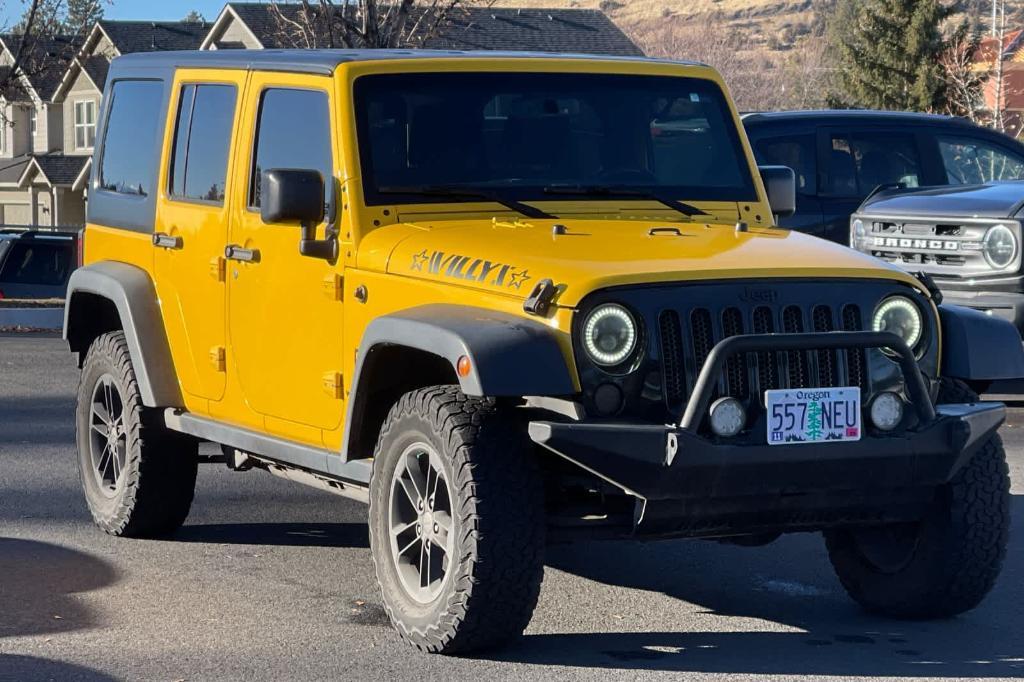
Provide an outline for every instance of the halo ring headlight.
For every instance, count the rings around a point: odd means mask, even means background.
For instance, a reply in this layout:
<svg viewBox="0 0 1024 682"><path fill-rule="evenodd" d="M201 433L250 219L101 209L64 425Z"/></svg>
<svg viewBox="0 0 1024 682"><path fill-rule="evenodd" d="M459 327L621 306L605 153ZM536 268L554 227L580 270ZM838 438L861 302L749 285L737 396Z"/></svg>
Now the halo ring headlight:
<svg viewBox="0 0 1024 682"><path fill-rule="evenodd" d="M637 346L639 334L637 324L632 314L623 306L616 304L605 304L597 307L588 314L583 326L583 345L587 354L593 362L604 367L614 367L623 363L632 355Z"/></svg>
<svg viewBox="0 0 1024 682"><path fill-rule="evenodd" d="M1003 224L997 224L988 229L984 236L982 244L984 256L989 265L996 269L1002 269L1007 267L1013 262L1017 255L1019 247L1018 241L1013 231L1007 226Z"/></svg>
<svg viewBox="0 0 1024 682"><path fill-rule="evenodd" d="M919 308L914 302L903 296L892 296L882 301L876 309L872 318L872 329L877 332L881 331L894 333L901 338L911 349L915 349L920 342L923 336L924 321Z"/></svg>

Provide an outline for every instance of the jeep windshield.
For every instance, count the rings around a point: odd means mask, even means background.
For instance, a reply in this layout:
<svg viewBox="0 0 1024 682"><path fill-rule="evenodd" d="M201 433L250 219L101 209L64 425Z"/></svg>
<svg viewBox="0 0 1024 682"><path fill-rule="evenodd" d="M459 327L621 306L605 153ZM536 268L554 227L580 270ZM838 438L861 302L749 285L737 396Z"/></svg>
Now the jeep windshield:
<svg viewBox="0 0 1024 682"><path fill-rule="evenodd" d="M510 201L654 200L689 216L701 213L681 201L755 201L757 197L747 159L725 96L714 82L698 78L610 74L471 72L364 75L355 81L354 94L366 205L469 202L484 199L506 204Z"/></svg>

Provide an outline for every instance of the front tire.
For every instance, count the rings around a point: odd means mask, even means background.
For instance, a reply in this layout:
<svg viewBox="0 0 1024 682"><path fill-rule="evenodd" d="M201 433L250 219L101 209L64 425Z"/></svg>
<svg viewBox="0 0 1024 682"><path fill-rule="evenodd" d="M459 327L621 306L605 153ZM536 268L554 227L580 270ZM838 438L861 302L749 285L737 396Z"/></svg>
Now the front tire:
<svg viewBox="0 0 1024 682"><path fill-rule="evenodd" d="M409 392L392 408L382 428L376 448L370 490L370 545L385 608L401 637L423 651L434 653L464 653L497 646L522 635L536 605L543 576L544 518L542 483L522 424L487 399L467 397L455 386L437 386Z"/></svg>
<svg viewBox="0 0 1024 682"><path fill-rule="evenodd" d="M123 331L101 334L90 346L83 364L76 413L76 432L79 472L88 507L96 525L113 536L154 537L168 534L179 528L188 515L193 498L198 462L197 441L170 431L159 422L159 413L143 406Z"/></svg>
<svg viewBox="0 0 1024 682"><path fill-rule="evenodd" d="M994 434L978 448L970 460L949 482L937 490L935 498L925 518L921 522L869 529L845 529L827 532L825 536L830 559L841 583L850 596L869 612L904 619L948 618L975 608L991 590L1000 571L1007 548L1010 519L1009 473L1001 438ZM939 395L939 403L960 403L977 401L976 394L960 382L945 379Z"/></svg>

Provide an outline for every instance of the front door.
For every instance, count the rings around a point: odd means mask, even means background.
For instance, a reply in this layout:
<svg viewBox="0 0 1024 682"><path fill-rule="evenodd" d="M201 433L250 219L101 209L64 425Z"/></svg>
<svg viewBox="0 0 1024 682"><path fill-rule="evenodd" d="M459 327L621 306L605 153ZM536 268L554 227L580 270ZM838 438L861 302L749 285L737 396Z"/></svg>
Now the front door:
<svg viewBox="0 0 1024 682"><path fill-rule="evenodd" d="M225 392L225 287L222 257L228 234L227 202L232 199L226 181L231 171L232 132L247 75L243 70L211 79L208 71L180 71L176 78L171 110L177 113L168 123L169 142L161 172L154 250L155 282L171 347L176 349L175 369L190 408L197 409L195 399L220 400Z"/></svg>
<svg viewBox="0 0 1024 682"><path fill-rule="evenodd" d="M248 114L248 149L241 153L247 176L235 175L238 186L247 186L246 196L238 198L232 221L229 241L235 252L228 261L230 357L247 404L265 417L267 431L311 443L322 439L319 429L336 429L342 421L341 367L343 363L342 338L341 265L299 254L300 228L294 224L264 224L260 214L260 172L276 168L319 170L327 187L334 181L337 138L332 132L335 118L330 96L333 80L305 75L259 73L252 75L244 109ZM318 234L323 237L325 225L319 225Z"/></svg>

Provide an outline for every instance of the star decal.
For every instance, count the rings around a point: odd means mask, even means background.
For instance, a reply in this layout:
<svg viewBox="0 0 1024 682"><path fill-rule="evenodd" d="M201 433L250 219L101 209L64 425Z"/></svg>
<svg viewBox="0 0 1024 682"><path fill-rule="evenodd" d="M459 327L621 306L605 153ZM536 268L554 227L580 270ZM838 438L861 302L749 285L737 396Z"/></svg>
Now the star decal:
<svg viewBox="0 0 1024 682"><path fill-rule="evenodd" d="M525 269L519 272L512 272L510 275L510 280L508 286L512 288L520 289L523 283L532 278L528 274L528 269Z"/></svg>
<svg viewBox="0 0 1024 682"><path fill-rule="evenodd" d="M412 263L411 270L416 271L423 271L423 265L430 259L425 248L424 250L417 254L414 254Z"/></svg>

